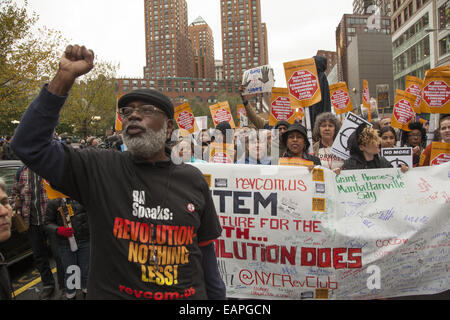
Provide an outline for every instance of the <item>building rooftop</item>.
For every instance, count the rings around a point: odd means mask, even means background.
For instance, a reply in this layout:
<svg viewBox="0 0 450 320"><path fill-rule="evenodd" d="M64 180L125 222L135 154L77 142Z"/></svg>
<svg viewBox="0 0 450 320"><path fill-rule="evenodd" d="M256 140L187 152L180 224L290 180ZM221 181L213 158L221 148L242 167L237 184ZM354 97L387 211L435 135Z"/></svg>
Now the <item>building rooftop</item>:
<svg viewBox="0 0 450 320"><path fill-rule="evenodd" d="M200 16L198 17L190 24L191 26L194 25L198 25L207 24L204 19Z"/></svg>

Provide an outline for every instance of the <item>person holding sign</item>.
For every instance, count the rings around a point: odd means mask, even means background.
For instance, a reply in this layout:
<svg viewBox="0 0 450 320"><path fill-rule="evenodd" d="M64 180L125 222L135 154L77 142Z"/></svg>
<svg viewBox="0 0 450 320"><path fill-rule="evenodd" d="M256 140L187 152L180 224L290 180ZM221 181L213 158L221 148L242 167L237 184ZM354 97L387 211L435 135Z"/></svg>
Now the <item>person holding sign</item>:
<svg viewBox="0 0 450 320"><path fill-rule="evenodd" d="M69 286L70 281L68 281L73 272L69 267L74 266L79 266L81 277L81 287L84 298L87 292L87 283L89 271L90 259L90 239L87 213L83 206L75 200L58 198L49 200L46 210L45 219L45 228L48 233L56 235L57 239L59 254L65 275L65 297L69 300L76 300L76 288ZM73 251L70 246L68 239L73 236L76 240L77 250Z"/></svg>
<svg viewBox="0 0 450 320"><path fill-rule="evenodd" d="M309 170L312 170L315 165L320 166L321 164L320 159L313 155L308 154L310 143L307 137L306 129L302 124L295 123L289 127L287 131L283 133L282 137L283 141L287 148L287 151L283 154L282 158L293 158L301 160L299 163L307 166ZM280 159L281 162L284 159Z"/></svg>
<svg viewBox="0 0 450 320"><path fill-rule="evenodd" d="M450 114L443 114L440 119L439 124L439 134L441 138L441 139L440 143L445 144L446 149L450 149ZM432 147L437 145L437 144L433 142L433 143L428 145L427 147L421 155L420 159L419 166L430 166L432 149L434 148Z"/></svg>
<svg viewBox="0 0 450 320"><path fill-rule="evenodd" d="M345 161L342 170L357 170L368 169L391 168L393 167L387 159L379 155L380 151L379 145L380 147L381 140L376 131L365 123L362 123L351 135L348 140L348 145L350 149L350 158ZM404 172L408 171L408 167L403 165L401 170Z"/></svg>
<svg viewBox="0 0 450 320"><path fill-rule="evenodd" d="M12 148L24 163L50 182L52 187L82 204L88 212L92 255L89 275L87 299L132 300L225 299L225 286L220 276L213 242L221 235L222 230L210 192L208 184L200 170L188 164L175 165L171 160L165 143L174 128L174 107L169 98L154 89L135 90L121 97L118 103L120 113L123 119L123 139L128 151L122 153L111 150L91 149L74 149L53 141L51 135L58 122L59 114L75 81L92 70L94 66L94 52L83 46L69 45L61 58L56 76L41 91L25 112L12 143Z"/></svg>

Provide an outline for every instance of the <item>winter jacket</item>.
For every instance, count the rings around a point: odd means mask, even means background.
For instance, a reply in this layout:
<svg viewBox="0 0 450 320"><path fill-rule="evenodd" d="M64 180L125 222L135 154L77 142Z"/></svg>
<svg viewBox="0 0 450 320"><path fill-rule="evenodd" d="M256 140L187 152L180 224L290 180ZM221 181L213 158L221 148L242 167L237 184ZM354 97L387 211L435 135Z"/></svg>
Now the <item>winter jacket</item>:
<svg viewBox="0 0 450 320"><path fill-rule="evenodd" d="M74 215L70 217L70 221L74 230L74 236L77 242L88 241L90 237L89 232L88 219L87 212L81 204L74 200L70 199L66 199L68 205L72 206ZM64 225L60 211L62 207L66 217L68 213L67 207L63 205L62 199L53 199L48 202L47 206L45 222L45 229L50 233L57 234L58 227L63 227ZM66 238L58 235L58 240L60 243L68 240Z"/></svg>
<svg viewBox="0 0 450 320"><path fill-rule="evenodd" d="M364 124L359 126L353 134L349 137L348 142L348 147L350 150L350 158L345 161L341 169L344 170L355 170L368 169L389 168L393 168L390 162L385 158L375 154L373 161L367 161L359 147L358 142L358 136L364 128Z"/></svg>
<svg viewBox="0 0 450 320"><path fill-rule="evenodd" d="M306 160L311 161L313 162L315 166L321 166L321 162L319 158L313 155L309 154L306 152L304 152L303 155L303 159ZM283 158L293 158L288 149L283 155Z"/></svg>
<svg viewBox="0 0 450 320"><path fill-rule="evenodd" d="M47 194L42 183L42 178L35 173L30 169L25 166L20 168L14 177L14 181L12 189L12 199L20 198L15 207L15 209L19 209L24 220L27 225L42 225L45 218L45 212L48 200Z"/></svg>

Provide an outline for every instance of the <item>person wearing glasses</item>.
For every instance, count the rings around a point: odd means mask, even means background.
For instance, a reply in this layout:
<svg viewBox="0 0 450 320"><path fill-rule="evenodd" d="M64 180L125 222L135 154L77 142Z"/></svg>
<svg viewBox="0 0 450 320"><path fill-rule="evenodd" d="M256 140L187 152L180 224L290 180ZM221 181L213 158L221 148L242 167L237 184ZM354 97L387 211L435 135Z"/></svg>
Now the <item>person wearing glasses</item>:
<svg viewBox="0 0 450 320"><path fill-rule="evenodd" d="M402 130L401 141L401 145L404 147L409 147L413 148L413 167L419 166L420 158L422 153L426 147L427 141L427 137L426 130L420 122L414 122L407 125L410 131L406 131Z"/></svg>
<svg viewBox="0 0 450 320"><path fill-rule="evenodd" d="M58 72L49 84L45 86L24 114L12 144L13 149L24 163L48 180L54 188L82 204L88 213L91 238L91 258L87 299L131 299L150 300L225 299L225 287L219 273L213 241L221 235L222 230L206 180L198 169L186 164L175 165L171 160L165 143L174 128L174 108L169 98L154 90L137 90L123 96L118 103L123 121L123 141L128 151L123 153L101 149L73 149L52 140L51 135L58 122L59 115L72 85L77 78L89 72L94 66L94 53L83 46L67 46L61 59Z"/></svg>

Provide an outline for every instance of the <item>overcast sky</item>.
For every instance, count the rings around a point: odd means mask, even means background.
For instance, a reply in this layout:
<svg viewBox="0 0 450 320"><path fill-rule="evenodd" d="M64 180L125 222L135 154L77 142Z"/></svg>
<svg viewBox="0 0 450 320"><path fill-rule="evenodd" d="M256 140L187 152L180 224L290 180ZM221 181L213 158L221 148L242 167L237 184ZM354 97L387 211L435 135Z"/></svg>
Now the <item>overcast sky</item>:
<svg viewBox="0 0 450 320"><path fill-rule="evenodd" d="M61 31L62 35L72 43L83 44L94 50L99 59L120 63L118 77L142 77L145 61L144 0L28 0L28 8L39 15L39 25L44 25L52 29ZM269 63L275 69L276 86L286 87L286 82L284 76L283 63L300 59L310 58L316 54L317 50L336 51L335 31L344 13L352 13L352 0L261 0L262 14L262 21L267 23L268 35ZM220 30L220 0L187 0L189 23L199 16L203 17L213 31L215 50L215 59L222 59L222 40ZM15 0L19 5L23 5L23 0Z"/></svg>

